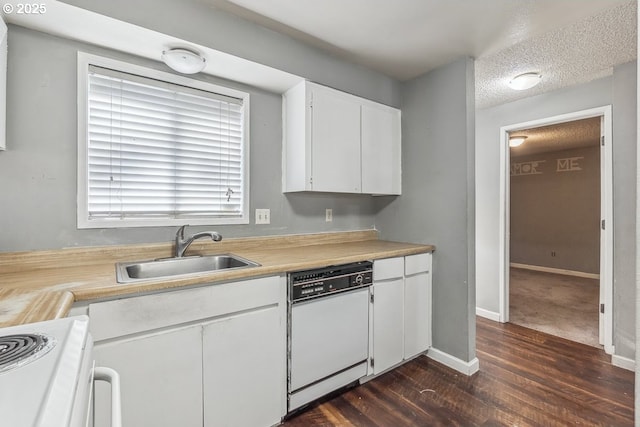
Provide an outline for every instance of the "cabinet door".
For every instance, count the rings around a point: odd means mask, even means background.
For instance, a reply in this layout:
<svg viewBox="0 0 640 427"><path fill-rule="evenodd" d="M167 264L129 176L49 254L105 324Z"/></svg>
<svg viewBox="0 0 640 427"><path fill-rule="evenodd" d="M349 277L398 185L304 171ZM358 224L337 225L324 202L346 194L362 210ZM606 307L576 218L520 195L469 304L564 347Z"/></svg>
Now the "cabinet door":
<svg viewBox="0 0 640 427"><path fill-rule="evenodd" d="M401 129L400 110L385 106L366 103L362 107L362 139L361 143L362 157L362 192L368 194L382 194L397 195L401 194Z"/></svg>
<svg viewBox="0 0 640 427"><path fill-rule="evenodd" d="M311 132L312 160L311 165L312 187L314 191L357 193L361 192L360 109L360 104L355 97L326 88L312 85L312 109Z"/></svg>
<svg viewBox="0 0 640 427"><path fill-rule="evenodd" d="M280 308L274 306L222 319L205 325L203 330L204 400L204 427L222 426L248 427L273 425L279 423L284 413L286 394L286 330Z"/></svg>
<svg viewBox="0 0 640 427"><path fill-rule="evenodd" d="M404 357L409 358L427 350L430 346L431 336L431 294L430 273L423 272L405 278L404 309L405 320L404 325Z"/></svg>
<svg viewBox="0 0 640 427"><path fill-rule="evenodd" d="M373 286L374 300L372 309L373 313L373 356L374 360L373 373L377 374L403 361L403 326L404 322L403 307L404 301L403 294L404 289L402 277L386 281L376 282Z"/></svg>
<svg viewBox="0 0 640 427"><path fill-rule="evenodd" d="M107 366L114 369L120 374L122 399L122 426L187 427L202 427L202 330L199 325L185 328L171 330L140 337L103 343L96 343L94 350L96 366ZM97 382L95 389L94 427L110 427L110 390L108 386Z"/></svg>

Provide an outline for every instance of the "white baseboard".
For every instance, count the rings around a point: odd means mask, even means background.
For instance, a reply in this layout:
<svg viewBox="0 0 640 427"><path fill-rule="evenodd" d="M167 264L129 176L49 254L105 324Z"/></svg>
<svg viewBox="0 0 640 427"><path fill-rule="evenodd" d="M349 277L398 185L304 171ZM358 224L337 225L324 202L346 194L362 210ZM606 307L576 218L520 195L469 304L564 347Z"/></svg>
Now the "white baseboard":
<svg viewBox="0 0 640 427"><path fill-rule="evenodd" d="M470 376L479 371L479 362L477 357L470 361L466 362L451 355L434 348L430 348L427 353L428 357L467 376Z"/></svg>
<svg viewBox="0 0 640 427"><path fill-rule="evenodd" d="M591 273L562 269L540 266L524 264L516 263L510 263L510 267L518 268L537 271L559 274L599 280L600 276L599 274Z"/></svg>
<svg viewBox="0 0 640 427"><path fill-rule="evenodd" d="M635 372L635 360L628 358L620 356L614 354L611 358L611 363L615 366Z"/></svg>
<svg viewBox="0 0 640 427"><path fill-rule="evenodd" d="M495 312L476 307L476 315L493 321L500 322L500 314L497 312Z"/></svg>

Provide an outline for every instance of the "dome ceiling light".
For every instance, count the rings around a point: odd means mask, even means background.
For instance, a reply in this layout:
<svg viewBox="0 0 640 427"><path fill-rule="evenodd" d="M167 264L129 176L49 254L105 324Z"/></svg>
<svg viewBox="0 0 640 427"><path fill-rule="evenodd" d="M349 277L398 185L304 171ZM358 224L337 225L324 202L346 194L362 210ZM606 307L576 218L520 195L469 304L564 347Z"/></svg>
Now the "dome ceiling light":
<svg viewBox="0 0 640 427"><path fill-rule="evenodd" d="M196 52L187 49L179 48L172 48L174 49L169 49L162 52L162 61L168 66L179 73L186 74L194 74L203 70L206 64L206 59Z"/></svg>
<svg viewBox="0 0 640 427"><path fill-rule="evenodd" d="M514 137L509 137L509 147L517 147L523 144L527 138L527 136L512 136Z"/></svg>
<svg viewBox="0 0 640 427"><path fill-rule="evenodd" d="M517 90L524 90L532 88L538 84L539 84L542 78L542 74L535 72L529 72L527 73L521 74L514 77L508 84L512 89Z"/></svg>

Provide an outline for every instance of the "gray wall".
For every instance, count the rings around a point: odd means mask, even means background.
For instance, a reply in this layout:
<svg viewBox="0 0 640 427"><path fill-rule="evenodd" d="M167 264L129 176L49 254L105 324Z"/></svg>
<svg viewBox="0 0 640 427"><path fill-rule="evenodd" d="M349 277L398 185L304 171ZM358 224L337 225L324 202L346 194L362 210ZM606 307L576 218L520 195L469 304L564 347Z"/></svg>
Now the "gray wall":
<svg viewBox="0 0 640 427"><path fill-rule="evenodd" d="M77 50L100 54L163 70L162 64L10 25L9 32L9 60L7 94L7 151L0 153L0 181L3 189L0 193L0 251L16 251L94 245L171 241L176 227L76 230L76 179L77 139L76 86ZM375 221L374 200L369 196L325 194L282 194L281 189L281 96L201 75L197 78L251 92L251 143L250 194L251 224L242 226L214 226L226 237L368 229L373 228ZM253 213L254 208L271 208L271 224L255 226ZM325 223L325 208L333 208L333 223ZM213 227L193 227L197 230Z"/></svg>
<svg viewBox="0 0 640 427"><path fill-rule="evenodd" d="M614 219L614 343L616 354L632 358L634 354L633 326L635 319L634 297L635 263L634 231L635 225L635 211L632 194L635 188L636 112L635 104L636 78L636 63L632 62L614 68L613 76L578 85L494 107L476 111L476 233L477 251L476 302L478 308L495 313L499 312L498 264L499 228L499 132L501 127L606 105L613 105Z"/></svg>
<svg viewBox="0 0 640 427"><path fill-rule="evenodd" d="M613 142L614 218L615 222L614 237L614 342L616 355L634 359L635 331L633 327L635 323L635 277L636 265L635 238L636 229L634 196L636 188L637 114L636 104L637 72L636 62L632 62L614 68L613 83Z"/></svg>
<svg viewBox="0 0 640 427"><path fill-rule="evenodd" d="M516 157L511 157L511 164L538 161L537 174L510 174L510 262L597 274L599 273L600 239L600 146L558 151ZM557 159L583 157L578 161L580 170L557 172Z"/></svg>
<svg viewBox="0 0 640 427"><path fill-rule="evenodd" d="M377 201L380 211L375 221L383 238L420 243L435 243L433 294L433 346L464 361L475 359L474 208L474 75L472 60L465 58L402 84L403 194L397 198L381 198Z"/></svg>

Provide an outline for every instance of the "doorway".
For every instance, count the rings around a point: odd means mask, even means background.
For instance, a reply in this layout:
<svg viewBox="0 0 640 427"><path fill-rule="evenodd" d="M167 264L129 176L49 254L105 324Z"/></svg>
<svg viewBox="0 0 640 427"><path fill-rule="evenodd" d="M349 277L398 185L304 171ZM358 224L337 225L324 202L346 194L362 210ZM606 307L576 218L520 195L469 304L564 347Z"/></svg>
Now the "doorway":
<svg viewBox="0 0 640 427"><path fill-rule="evenodd" d="M510 271L509 281L510 322L578 342L593 346L599 346L599 312L600 180L601 117L593 117L573 121L509 132L510 158Z"/></svg>
<svg viewBox="0 0 640 427"><path fill-rule="evenodd" d="M601 309L598 315L598 340L608 354L613 352L612 337L612 250L613 246L612 187L611 107L606 106L508 126L501 128L501 163L500 198L501 203L500 228L500 322L508 322L510 318L509 308L510 274L513 263L520 267L534 265L549 274L560 273L585 273L587 278L596 279L599 285L598 300ZM513 174L542 176L546 172L546 178L552 178L548 175L578 172L585 156L573 155L568 151L564 155L544 156L540 155L544 148L538 147L538 154L531 151L538 134L564 123L577 121L593 124L596 120L600 132L599 167L600 198L598 212L601 225L599 235L595 237L599 246L599 254L592 254L577 262L568 258L572 256L564 245L558 247L530 244L531 237L522 239L522 229L512 243L511 239L511 179ZM529 141L522 145L520 160L512 164L509 143L509 136L529 136ZM529 209L535 210L536 206L528 205Z"/></svg>

